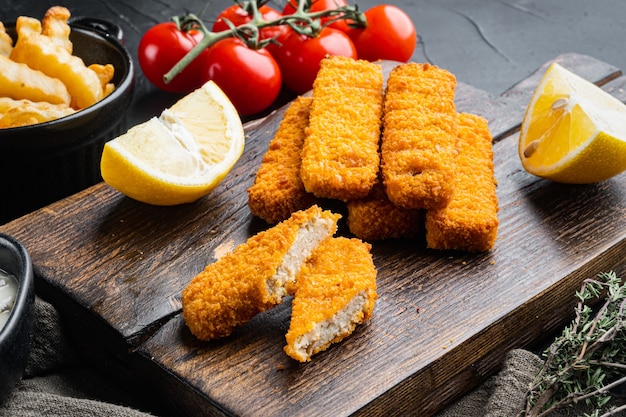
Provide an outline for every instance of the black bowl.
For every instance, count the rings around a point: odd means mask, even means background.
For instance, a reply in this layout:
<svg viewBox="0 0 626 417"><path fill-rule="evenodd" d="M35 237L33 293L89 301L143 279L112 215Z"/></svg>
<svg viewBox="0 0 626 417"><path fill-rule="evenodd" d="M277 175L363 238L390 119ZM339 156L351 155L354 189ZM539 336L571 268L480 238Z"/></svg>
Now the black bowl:
<svg viewBox="0 0 626 417"><path fill-rule="evenodd" d="M117 25L100 20L81 18L70 23L71 29L70 39L73 43L75 55L79 56L88 65L93 63L114 64L115 74L113 80L115 91L101 101L76 113L60 119L34 125L0 130L0 195L3 203L0 207L0 224L77 192L101 181L100 170L100 161L104 143L118 136L126 130L126 112L131 103L134 90L134 66L130 55L122 43L122 34ZM14 36L14 27L7 26L7 32Z"/></svg>
<svg viewBox="0 0 626 417"><path fill-rule="evenodd" d="M29 254L21 244L13 238L0 233L0 269L17 278L18 286L15 301L8 320L0 331L0 404L6 399L22 376L30 351L32 340L35 316L34 305L35 292L32 266Z"/></svg>

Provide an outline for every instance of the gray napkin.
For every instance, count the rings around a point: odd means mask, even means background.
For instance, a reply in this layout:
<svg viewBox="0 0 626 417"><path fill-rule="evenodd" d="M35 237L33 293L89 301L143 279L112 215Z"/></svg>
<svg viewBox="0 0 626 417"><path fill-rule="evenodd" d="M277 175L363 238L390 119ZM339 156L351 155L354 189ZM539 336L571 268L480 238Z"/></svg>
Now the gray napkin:
<svg viewBox="0 0 626 417"><path fill-rule="evenodd" d="M105 377L83 363L79 355L63 334L61 322L57 310L51 305L36 296L36 319L32 350L26 366L23 379L5 403L0 406L0 417L38 417L42 416L57 417L147 417L151 415L145 412L136 411L142 407L130 396Z"/></svg>

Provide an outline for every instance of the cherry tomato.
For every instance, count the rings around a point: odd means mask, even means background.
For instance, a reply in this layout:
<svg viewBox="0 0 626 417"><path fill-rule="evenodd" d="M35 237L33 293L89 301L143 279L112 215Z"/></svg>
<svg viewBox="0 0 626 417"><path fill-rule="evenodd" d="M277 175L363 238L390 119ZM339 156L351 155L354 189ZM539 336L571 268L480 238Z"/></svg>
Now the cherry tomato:
<svg viewBox="0 0 626 417"><path fill-rule="evenodd" d="M275 100L280 92L282 80L281 71L275 60L269 52L263 48L256 50L248 48L239 38L227 38L216 43L209 48L202 61L202 72L204 81L213 80L226 94L242 117L258 113L269 107Z"/></svg>
<svg viewBox="0 0 626 417"><path fill-rule="evenodd" d="M371 61L383 59L405 62L411 59L417 42L417 36L415 27L409 16L402 10L394 5L382 4L373 7L364 12L368 25L364 28L353 28L347 32L354 43L360 58Z"/></svg>
<svg viewBox="0 0 626 417"><path fill-rule="evenodd" d="M195 46L203 37L202 33L194 30L189 32L181 31L174 22L164 22L154 26L144 33L138 47L138 60L143 73L149 81L157 87L167 92L187 93L201 86L200 73L200 61L199 56L173 79L167 85L163 80L163 76Z"/></svg>
<svg viewBox="0 0 626 417"><path fill-rule="evenodd" d="M212 32L218 32L229 29L228 25L225 21L225 19L229 20L234 26L238 26L252 22L253 16L237 4L235 4L223 10L218 16L212 27ZM260 39L268 39L277 37L285 31L287 27L280 25L282 26L270 26L260 30ZM260 14L263 19L269 21L276 20L282 17L282 14L278 11L266 5L262 5L259 9Z"/></svg>
<svg viewBox="0 0 626 417"><path fill-rule="evenodd" d="M304 11L319 12L327 10L333 10L348 5L347 0L312 0L312 2L309 9ZM298 0L289 0L283 9L282 14L285 15L289 15L296 12L298 5ZM348 31L348 26L345 20L342 19L332 23L328 26L330 27L344 31ZM325 23L336 16L331 16L329 17L325 17L320 19L322 23Z"/></svg>
<svg viewBox="0 0 626 417"><path fill-rule="evenodd" d="M299 34L291 29L281 39L282 46L276 49L275 57L282 71L284 84L297 94L302 94L311 89L320 67L320 61L328 55L339 55L357 59L357 53L354 45L350 39L345 33L326 26L315 38Z"/></svg>

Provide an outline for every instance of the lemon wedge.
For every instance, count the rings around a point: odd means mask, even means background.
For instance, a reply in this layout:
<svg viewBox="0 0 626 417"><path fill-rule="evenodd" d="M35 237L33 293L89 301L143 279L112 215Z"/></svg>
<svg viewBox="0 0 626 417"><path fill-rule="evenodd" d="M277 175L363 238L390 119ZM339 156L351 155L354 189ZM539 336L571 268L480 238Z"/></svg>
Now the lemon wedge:
<svg viewBox="0 0 626 417"><path fill-rule="evenodd" d="M101 174L105 182L127 196L142 202L155 205L175 205L195 201L211 192L229 172L240 157L244 149L245 137L241 121L237 112L228 98L216 84L209 81L200 88L182 98L158 117L154 117L143 123L133 127L126 133L105 144L101 160Z"/></svg>
<svg viewBox="0 0 626 417"><path fill-rule="evenodd" d="M626 170L626 105L590 82L565 69L557 63L553 63L547 70L532 97L526 112L520 131L518 152L524 169L534 175L558 182L579 184L603 181Z"/></svg>

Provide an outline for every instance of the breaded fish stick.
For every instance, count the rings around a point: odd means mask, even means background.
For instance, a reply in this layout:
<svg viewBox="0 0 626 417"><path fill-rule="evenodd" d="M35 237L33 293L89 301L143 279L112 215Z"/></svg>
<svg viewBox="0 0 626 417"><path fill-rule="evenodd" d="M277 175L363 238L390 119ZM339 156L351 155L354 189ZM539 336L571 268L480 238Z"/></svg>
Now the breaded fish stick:
<svg viewBox="0 0 626 417"><path fill-rule="evenodd" d="M296 290L293 300L290 327L286 336L287 344L284 349L289 356L301 362L310 361L312 355L326 349L333 343L337 343L351 334L357 326L371 318L377 297L376 270L370 252L372 246L357 239L339 237L325 240L314 252L296 277Z"/></svg>
<svg viewBox="0 0 626 417"><path fill-rule="evenodd" d="M369 240L380 240L396 238L411 238L417 236L423 229L423 209L406 209L395 205L388 198L380 181L375 184L371 192L365 199L347 201L347 222L350 232L360 239Z"/></svg>
<svg viewBox="0 0 626 417"><path fill-rule="evenodd" d="M297 97L286 111L275 135L271 141L258 170L253 184L248 190L248 203L252 213L269 223L273 224L286 219L295 211L306 209L314 204L316 199L312 194L307 193L300 177L301 155L312 99L308 97Z"/></svg>
<svg viewBox="0 0 626 417"><path fill-rule="evenodd" d="M247 322L257 314L280 303L285 295L292 291L296 275L313 250L324 240L333 235L336 230L339 216L328 211L323 211L317 206L313 206L307 210L295 212L290 218L265 231L260 232L214 263L209 265L186 286L182 293L183 318L191 331L198 339L207 340L227 336L238 326Z"/></svg>
<svg viewBox="0 0 626 417"><path fill-rule="evenodd" d="M427 244L429 248L472 251L486 251L492 248L496 240L499 221L497 216L498 204L494 174L492 139L486 120L480 116L463 113L458 115L459 125L459 155L457 159L457 172L454 196L446 208L427 211L425 221Z"/></svg>
<svg viewBox="0 0 626 417"><path fill-rule="evenodd" d="M396 205L407 208L434 208L444 206L452 199L455 168L457 134L456 129L456 110L454 100L456 81L455 76L447 71L428 64L407 63L397 66L390 73L387 84L384 121L381 149L383 182L389 199Z"/></svg>
<svg viewBox="0 0 626 417"><path fill-rule="evenodd" d="M374 185L379 171L380 160L379 150L383 95L383 77L382 66L362 60L334 56L323 59L313 87L313 101L302 156L301 177L306 190L321 198L331 198L345 201L365 197Z"/></svg>

